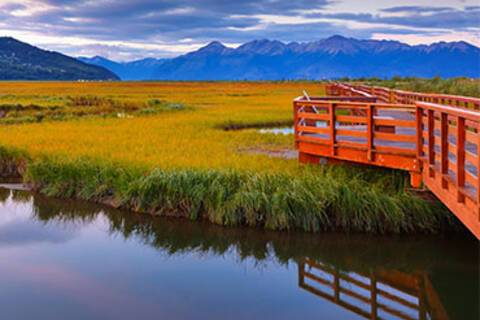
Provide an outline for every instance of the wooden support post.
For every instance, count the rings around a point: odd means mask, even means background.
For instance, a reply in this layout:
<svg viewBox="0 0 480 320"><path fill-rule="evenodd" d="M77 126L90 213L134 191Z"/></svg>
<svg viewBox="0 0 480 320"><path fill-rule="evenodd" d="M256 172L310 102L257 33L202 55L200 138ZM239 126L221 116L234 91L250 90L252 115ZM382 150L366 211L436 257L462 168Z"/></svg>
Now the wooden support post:
<svg viewBox="0 0 480 320"><path fill-rule="evenodd" d="M448 172L448 161L449 163L448 154L449 154L448 147L448 114L442 112L441 115L441 170L442 178L441 176L442 186L443 189L448 189L448 182L447 178Z"/></svg>
<svg viewBox="0 0 480 320"><path fill-rule="evenodd" d="M372 105L368 105L367 114L367 158L369 162L375 161L374 160L374 156L373 152L374 146L374 116L373 118L374 110L374 106Z"/></svg>
<svg viewBox="0 0 480 320"><path fill-rule="evenodd" d="M319 164L320 162L320 157L315 155L307 154L309 153L299 152L299 162L303 164Z"/></svg>
<svg viewBox="0 0 480 320"><path fill-rule="evenodd" d="M421 173L419 172L410 171L409 173L410 175L410 184L412 188L419 189L421 188L423 180L423 177Z"/></svg>
<svg viewBox="0 0 480 320"><path fill-rule="evenodd" d="M457 152L456 156L457 160L457 170L456 174L457 186L457 201L463 204L465 200L465 196L463 192L465 187L465 139L466 137L465 118L457 117Z"/></svg>
<svg viewBox="0 0 480 320"><path fill-rule="evenodd" d="M434 111L432 110L428 110L427 112L428 128L428 163L429 177L434 177L435 173L434 169L435 161L435 147L434 126Z"/></svg>
<svg viewBox="0 0 480 320"><path fill-rule="evenodd" d="M331 151L331 155L334 156L336 155L336 145L335 147L336 141L336 130L335 125L336 120L335 113L335 104L331 103L329 105L329 111L330 137Z"/></svg>

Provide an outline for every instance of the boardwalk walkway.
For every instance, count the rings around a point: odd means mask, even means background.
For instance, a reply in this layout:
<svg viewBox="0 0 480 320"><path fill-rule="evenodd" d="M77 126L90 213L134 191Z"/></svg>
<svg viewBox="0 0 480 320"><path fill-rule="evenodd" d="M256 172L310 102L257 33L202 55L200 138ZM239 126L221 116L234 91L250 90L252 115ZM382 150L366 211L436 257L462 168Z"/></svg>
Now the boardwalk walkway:
<svg viewBox="0 0 480 320"><path fill-rule="evenodd" d="M480 182L479 175L480 159L479 155L480 137L480 99L457 96L415 93L376 87L358 86L340 83L329 83L327 87L327 97L300 97L294 100L295 140L301 162L316 163L322 158L339 160L404 170L410 173L411 185L416 188L424 186L434 193L469 229L480 240Z"/></svg>

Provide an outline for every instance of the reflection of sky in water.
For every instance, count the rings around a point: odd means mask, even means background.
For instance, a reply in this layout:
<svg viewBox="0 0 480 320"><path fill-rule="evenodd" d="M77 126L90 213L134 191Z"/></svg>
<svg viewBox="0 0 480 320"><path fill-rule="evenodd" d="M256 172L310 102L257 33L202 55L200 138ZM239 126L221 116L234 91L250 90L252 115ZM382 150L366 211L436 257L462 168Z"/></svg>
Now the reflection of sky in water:
<svg viewBox="0 0 480 320"><path fill-rule="evenodd" d="M107 219L100 214L90 224L42 222L32 218L32 202L17 203L10 198L0 205L0 282L0 308L5 319L84 319L88 318L125 319L163 318L168 319L223 319L230 316L239 319L258 318L259 314L266 319L291 319L301 316L306 317L320 311L328 317L356 318L347 312L297 289L296 265L281 266L276 262L267 260L259 264L251 257L240 262L235 250L229 250L221 256L213 253L188 252L172 255L145 245L133 238L126 240L118 233L110 234Z"/></svg>
<svg viewBox="0 0 480 320"><path fill-rule="evenodd" d="M82 209L90 219L72 219L61 216L62 202L34 202L26 198L19 202L10 196L0 204L0 308L5 319L131 319L254 319L358 319L358 315L300 288L297 263L293 258L294 252L286 256L287 265L280 263L271 242L265 243L266 259L259 260L250 255L242 257L235 245L237 239L225 229L206 230L196 224L172 225L170 220L158 219L154 233L124 237L132 227L139 225L125 219L114 222L120 213L104 214L97 207L90 216L88 209ZM256 252L254 238L245 237L237 244L245 247L247 252ZM221 253L212 249L222 237L218 233L225 236L225 250ZM395 289L383 285L384 290L397 294L408 300L412 298ZM312 268L313 274L331 281L331 275ZM365 283L368 279L356 272L349 272L349 276ZM352 243L346 243L346 250L334 254L350 259L346 253ZM310 241L309 250L316 247L315 242L321 236L312 236ZM333 253L325 246L318 246L318 252ZM158 249L152 246L155 237L160 237ZM140 225L139 230L149 229L150 224ZM264 237L263 232L256 232L253 237ZM123 226L111 231L114 223ZM54 219L46 219L50 210ZM42 218L35 214L41 211ZM292 246L301 251L301 246ZM195 242L195 237L203 240ZM368 264L368 259L360 261Z"/></svg>
<svg viewBox="0 0 480 320"><path fill-rule="evenodd" d="M272 134L276 134L289 135L294 134L294 129L289 127L287 128L276 128L260 129L259 132L263 134L271 133Z"/></svg>
<svg viewBox="0 0 480 320"><path fill-rule="evenodd" d="M75 236L75 230L67 226L58 226L46 224L38 220L32 219L33 215L32 201L26 202L22 202L14 201L11 196L4 201L0 203L0 246L9 245L25 245L44 242L58 243L65 242L71 239Z"/></svg>

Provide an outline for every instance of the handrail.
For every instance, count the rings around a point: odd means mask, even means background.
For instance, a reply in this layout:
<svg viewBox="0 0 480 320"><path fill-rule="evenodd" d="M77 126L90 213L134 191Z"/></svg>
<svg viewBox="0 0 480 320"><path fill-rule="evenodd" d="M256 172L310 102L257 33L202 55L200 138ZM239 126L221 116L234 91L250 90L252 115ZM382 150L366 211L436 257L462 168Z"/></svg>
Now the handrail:
<svg viewBox="0 0 480 320"><path fill-rule="evenodd" d="M370 103L365 102L361 101L357 102L353 101L343 101L339 99L337 98L339 97L326 97L329 99L315 99L307 100L306 101L304 97L298 97L293 101L298 102L307 105L314 105L318 104L319 101L323 102L328 101L326 102L337 103L335 102L341 103L347 105L355 106L356 105L367 105L372 103ZM373 105L380 107L387 107L404 109L408 109L409 111L413 111L415 110L415 106L410 104L396 104L381 102L379 103L377 102Z"/></svg>
<svg viewBox="0 0 480 320"><path fill-rule="evenodd" d="M357 85L343 83L333 82L328 84L327 85L327 91L331 90L333 91L337 90L350 91L351 94L358 94L359 91L379 98L383 98L388 100L387 102L395 103L399 102L400 103L409 102L413 104L415 102L427 102L469 109L480 110L480 98L444 94L424 93L401 90L375 86Z"/></svg>
<svg viewBox="0 0 480 320"><path fill-rule="evenodd" d="M417 157L423 167L423 181L426 187L436 195L476 236L480 239L480 136L479 132L480 124L480 112L429 103L416 102L417 132Z"/></svg>
<svg viewBox="0 0 480 320"><path fill-rule="evenodd" d="M416 102L416 106L426 109L447 113L450 115L454 115L456 116L463 117L466 119L473 121L480 122L480 114L479 112L448 106L433 103L421 102Z"/></svg>
<svg viewBox="0 0 480 320"><path fill-rule="evenodd" d="M299 161L306 163L318 163L323 158L378 166L409 171L413 188L419 188L423 185L431 191L480 239L480 111L480 99L475 98L416 93L378 87L356 86L340 83L329 83L326 88L328 97L306 99L300 96L294 100L294 122L295 144L299 151ZM441 100L446 97L454 97L458 100L448 100L446 104L432 102ZM475 109L460 105L459 101L468 101Z"/></svg>
<svg viewBox="0 0 480 320"><path fill-rule="evenodd" d="M333 96L313 97L309 97L309 99L308 99L304 96L300 96L296 98L293 100L298 101L313 101L311 100L318 101L333 100L340 101L344 101L363 102L376 102L376 98L375 97L353 96Z"/></svg>

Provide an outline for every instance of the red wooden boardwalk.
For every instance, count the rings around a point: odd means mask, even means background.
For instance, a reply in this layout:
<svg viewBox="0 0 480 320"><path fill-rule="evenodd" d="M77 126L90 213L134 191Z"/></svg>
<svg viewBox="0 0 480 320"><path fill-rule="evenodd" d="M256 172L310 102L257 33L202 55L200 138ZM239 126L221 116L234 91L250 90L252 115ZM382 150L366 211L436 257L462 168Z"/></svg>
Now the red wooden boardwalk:
<svg viewBox="0 0 480 320"><path fill-rule="evenodd" d="M480 182L479 175L480 159L479 155L480 137L480 99L458 96L416 93L376 87L358 86L339 83L327 84L327 97L299 97L294 100L295 144L299 151L300 161L306 163L318 163L320 158L324 158L379 166L409 171L412 186L418 188L423 185L436 195L467 227L480 240Z"/></svg>

